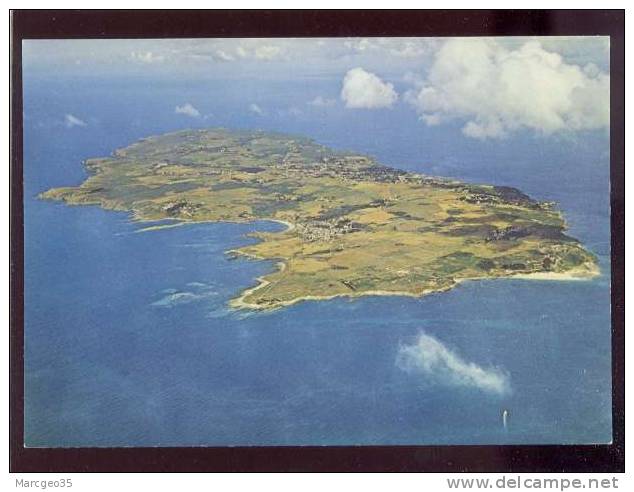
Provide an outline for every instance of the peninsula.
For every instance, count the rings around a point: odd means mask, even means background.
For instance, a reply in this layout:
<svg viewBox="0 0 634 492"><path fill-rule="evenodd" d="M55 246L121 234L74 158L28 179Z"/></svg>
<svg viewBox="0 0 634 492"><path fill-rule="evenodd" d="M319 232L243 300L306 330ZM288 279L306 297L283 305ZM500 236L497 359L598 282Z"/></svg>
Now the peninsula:
<svg viewBox="0 0 634 492"><path fill-rule="evenodd" d="M384 166L367 156L333 150L302 137L258 131L234 131L220 128L184 131L146 138L114 152L110 157L88 159L85 164L90 176L79 186L51 189L40 196L45 199L60 200L72 205L97 205L110 210L129 211L136 221L156 221L166 219L182 222L274 220L288 225L282 232L256 232L259 242L227 253L277 261L279 267L230 302L234 308L274 309L306 299L325 299L340 296L387 295L420 296L448 289L465 280L517 276L560 279L588 278L598 273L596 258L575 239L565 234L565 220L552 203L537 202L515 188L472 184L413 173Z"/></svg>

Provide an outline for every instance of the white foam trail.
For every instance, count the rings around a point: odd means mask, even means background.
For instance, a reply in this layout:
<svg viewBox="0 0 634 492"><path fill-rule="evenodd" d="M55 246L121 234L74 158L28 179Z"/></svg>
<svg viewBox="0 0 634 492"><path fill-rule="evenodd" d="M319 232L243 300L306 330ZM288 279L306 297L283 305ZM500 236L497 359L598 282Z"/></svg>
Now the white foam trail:
<svg viewBox="0 0 634 492"><path fill-rule="evenodd" d="M188 303L196 300L201 297L190 292L177 292L168 295L152 303L153 306L160 307L172 307L177 305L182 304Z"/></svg>
<svg viewBox="0 0 634 492"><path fill-rule="evenodd" d="M509 394L511 390L509 377L507 373L495 367L484 368L472 362L465 361L462 357L442 344L439 340L422 332L415 344L401 346L398 353L396 363L402 369L408 372L423 374L427 380L437 384L452 386L461 386L475 388L484 392L502 395Z"/></svg>
<svg viewBox="0 0 634 492"><path fill-rule="evenodd" d="M151 303L152 306L164 308L171 308L180 305L205 299L218 295L218 293L210 290L196 293L187 291L178 291L174 289L165 289L161 292L165 295L158 300Z"/></svg>
<svg viewBox="0 0 634 492"><path fill-rule="evenodd" d="M190 282L186 284L189 288L190 287L201 289L209 287L208 286L207 284L200 282Z"/></svg>

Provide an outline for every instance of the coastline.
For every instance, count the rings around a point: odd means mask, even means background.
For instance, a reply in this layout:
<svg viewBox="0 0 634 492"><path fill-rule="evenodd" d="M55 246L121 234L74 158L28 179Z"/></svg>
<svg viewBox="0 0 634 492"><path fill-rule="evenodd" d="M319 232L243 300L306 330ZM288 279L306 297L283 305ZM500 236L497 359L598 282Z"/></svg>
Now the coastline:
<svg viewBox="0 0 634 492"><path fill-rule="evenodd" d="M404 247L413 250L421 244L441 249L451 238L439 238L442 232L479 241L520 238L534 233L537 241L548 240L561 246L568 226L562 211L552 202L539 202L515 188L488 184L470 184L457 179L434 177L381 164L373 159L351 152L333 151L306 139L308 147L298 154L302 157L299 173L270 173L253 180L242 177L228 189L248 187L270 198L265 208L251 207L251 189L247 197L227 191L229 198L217 199L205 183L224 183L224 178L202 178L207 174L179 172L155 175L155 167L141 166L133 184L145 192L136 197L136 187L129 193L115 193L113 185L125 176L115 164L122 162L136 166L136 160L128 157L130 148L139 151L140 161L154 163L154 147L165 148L178 162L209 137L226 139L228 148L243 150L251 156L251 150L245 142L263 138L265 131L196 129L151 136L125 147L115 150L111 158L85 159L84 164L90 174L96 176L105 170L111 170L106 178L86 181L78 186L53 188L37 196L42 199L60 200L71 205L95 205L112 210L127 208L133 222L146 222L133 232L148 232L195 224L224 222L245 224L266 221L280 223L284 228L260 234L257 226L247 235L266 241L272 237L283 240L296 236L331 240L335 235L366 228L352 223L357 219L362 224L376 224L378 244L383 248L376 257L385 254L390 269L389 255L401 255ZM560 251L579 250L573 260L547 264L546 268L569 268L562 272L545 271L525 249L510 263L496 263L478 268L463 261L461 254L474 255L471 246L455 252L459 268L435 270L432 265L416 285L413 277L405 281L381 274L365 283L366 291L354 286L348 291L336 285L332 294L324 286L323 279L353 279L354 270L341 277L340 273L313 278L309 286L298 283L276 295L276 286L295 274L293 240L287 249L277 249L278 243L263 249L241 247L225 252L275 262L277 270L256 278L255 285L245 290L228 302L231 307L262 310L275 309L306 300L324 300L339 297L353 298L370 295L421 297L432 293L447 291L466 281L511 278L531 280L580 281L600 274L589 252L579 243L570 243ZM413 202L423 184L431 187L433 199L446 205L436 207L442 212L438 219L416 217L410 214ZM269 172L268 158L276 154L279 144L295 150L295 137L271 133L264 154L255 153L251 157L264 166L245 171ZM362 210L388 207L378 188L382 191L384 182L389 184L389 196L400 190L408 196L400 209L377 215L374 210L356 214L359 201ZM297 175L301 180L307 175L317 191L294 197L278 196L276 185L297 184ZM307 200L311 206L324 199L341 201L342 205L333 206L335 220L329 215L313 214L312 209L292 203L278 206L282 200ZM352 158L353 182L368 185L351 198L347 176L336 170ZM500 214L472 225L473 217L460 221L455 216L475 208L477 217L491 208ZM391 219L405 222L401 231L407 240L387 244ZM326 153L325 166L305 166L315 149ZM188 194L191 185L175 190L161 188L164 184L181 183L183 176L194 183L196 193ZM425 269L426 256L413 255L402 263L408 268L413 265ZM374 236L367 235L357 247L372 249ZM222 162L232 170L240 161L224 156ZM343 258L343 264L355 270L354 254ZM318 196L325 185L334 195ZM495 234L481 231L482 226L493 226ZM496 250L477 256L497 258ZM202 146L204 152L217 152L216 148ZM432 207L426 212L435 217L437 211ZM423 237L409 238L420 232ZM332 184L333 171L337 182ZM524 252L530 261L524 261ZM383 269L382 264L372 268Z"/></svg>
<svg viewBox="0 0 634 492"><path fill-rule="evenodd" d="M220 222L238 224L260 221L276 222L286 226L286 229L282 231L277 231L281 233L290 232L295 229L295 224L281 219L275 219L269 218L240 221L212 220L191 220L175 219L168 217L160 219L154 220L148 222L155 222L163 220L171 220L176 221L171 224L149 225L136 230L135 233L148 232L178 227L186 225L202 224L207 223L218 223ZM133 220L133 222L144 222L143 218L137 220Z"/></svg>
<svg viewBox="0 0 634 492"><path fill-rule="evenodd" d="M172 224L166 224L150 226L144 227L140 229L135 230L134 233L139 233L155 231L172 228L179 227L186 225L192 224L193 222L184 221L180 221Z"/></svg>
<svg viewBox="0 0 634 492"><path fill-rule="evenodd" d="M445 292L450 290L465 282L472 281L500 279L516 279L523 280L573 282L590 280L601 274L599 267L594 263L586 263L582 265L564 272L549 272L545 271L504 275L498 275L464 278L454 278L452 284L443 288L431 289L426 289L419 293L408 291L373 290L327 295L309 295L301 296L285 301L280 301L273 305L263 306L245 301L246 297L270 284L266 277L277 272L271 272L256 278L256 285L242 291L237 297L230 299L228 303L229 307L235 310L250 310L262 312L269 312L296 304L303 301L316 300L329 300L341 297L346 297L353 299L368 296L395 296L417 298L422 298L431 294ZM148 232L194 224L224 222L237 223L252 222L250 221L208 221L184 220L170 224L152 225L136 230L135 233ZM262 261L271 261L275 258L265 258L242 251L238 249L227 250L224 254L241 256ZM295 229L296 225L286 220L275 218L263 218L258 220L275 222L283 225L287 228L277 233L288 233ZM278 273L285 271L286 265L284 258L279 258L275 264ZM169 217L161 220L170 220Z"/></svg>
<svg viewBox="0 0 634 492"><path fill-rule="evenodd" d="M474 281L500 279L513 279L526 280L571 282L588 281L602 274L596 263L586 263L581 266L564 272L542 272L524 273L453 279L453 284L446 287L435 289L426 289L419 293L403 291L370 290L351 293L342 293L330 295L311 295L301 296L285 301L281 301L271 306L263 306L247 302L244 298L272 283L265 278L271 273L256 278L257 284L241 292L239 296L229 300L229 307L235 310L248 309L263 312L269 312L296 304L303 301L312 300L330 300L340 297L357 298L365 296L395 296L417 298L422 298L431 294L445 292L450 290L465 282ZM226 254L235 254L258 260L268 260L264 258L237 250L228 250ZM283 260L276 263L279 272L283 272L287 265Z"/></svg>
<svg viewBox="0 0 634 492"><path fill-rule="evenodd" d="M268 219L263 219L263 220L275 222L285 225L287 229L283 231L278 231L284 233L293 231L295 228L295 224L281 219L275 219L272 218Z"/></svg>
<svg viewBox="0 0 634 492"><path fill-rule="evenodd" d="M301 296L285 301L280 301L274 305L268 306L263 306L245 301L246 297L270 284L266 277L276 272L268 273L262 276L256 277L256 285L244 290L236 297L228 301L229 307L235 310L251 310L263 312L268 312L290 306L303 301L314 300L331 300L339 297L358 298L365 296L396 296L416 298L421 298L431 294L448 291L465 282L472 281L500 279L513 279L543 281L571 281L575 282L589 280L601 274L598 264L592 263L586 263L578 267L564 272L535 272L453 279L453 284L442 288L434 289L426 289L419 293L408 291L373 290L327 295L311 295ZM164 224L142 228L134 232L148 232L194 224L219 221L179 221L172 224ZM288 233L295 229L296 225L286 220L275 218L264 218L259 220L274 222L284 225L286 229L277 233ZM244 252L239 249L227 250L224 254L242 256L256 260L267 261L273 260ZM284 258L280 258L275 264L278 273L285 271L286 265ZM236 223L243 222L225 221Z"/></svg>
<svg viewBox="0 0 634 492"><path fill-rule="evenodd" d="M579 267L563 272L537 272L526 274L522 274L514 275L513 278L528 280L538 280L561 281L582 281L589 280L598 276L602 273L596 263L588 263L583 265L586 268Z"/></svg>

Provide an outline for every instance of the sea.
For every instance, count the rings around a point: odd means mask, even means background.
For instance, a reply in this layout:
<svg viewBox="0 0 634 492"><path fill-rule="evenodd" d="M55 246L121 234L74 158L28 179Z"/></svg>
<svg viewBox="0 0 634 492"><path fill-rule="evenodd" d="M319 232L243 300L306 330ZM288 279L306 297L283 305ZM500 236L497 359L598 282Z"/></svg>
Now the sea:
<svg viewBox="0 0 634 492"><path fill-rule="evenodd" d="M241 80L126 77L72 77L24 71L24 231L25 357L24 442L29 447L531 444L609 443L612 437L611 396L609 136L605 130L568 135L543 135L520 131L502 139L479 141L462 136L460 121L428 128L403 100L390 110L345 109L340 101L319 106L306 104L318 97L338 99L340 78L320 77L292 80L245 78ZM52 187L79 185L87 176L82 160L105 155L142 137L183 129L217 127L272 130L303 135L334 148L369 154L385 164L402 169L474 182L514 186L538 199L558 202L572 235L598 256L602 275L588 281L492 280L465 282L453 290L420 298L382 296L302 302L267 314L231 310L226 303L276 266L272 262L227 258L226 251L255 241L250 232L280 230L283 225L263 221L246 224L204 223L143 232L127 213L39 200L38 194ZM199 110L197 118L175 113L175 107L188 102Z"/></svg>

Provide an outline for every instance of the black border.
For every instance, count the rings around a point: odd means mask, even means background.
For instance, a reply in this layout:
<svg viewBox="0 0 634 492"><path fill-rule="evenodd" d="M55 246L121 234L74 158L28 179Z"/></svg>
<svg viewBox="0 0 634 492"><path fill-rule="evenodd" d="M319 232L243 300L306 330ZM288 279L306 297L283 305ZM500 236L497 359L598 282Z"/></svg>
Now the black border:
<svg viewBox="0 0 634 492"><path fill-rule="evenodd" d="M366 11L336 10L217 10L213 11L163 10L13 10L11 14L11 56L10 281L10 472L270 472L274 471L355 472L624 472L624 391L624 140L624 10L372 10ZM405 446L166 448L23 448L23 270L22 103L21 41L25 39L90 38L379 36L480 36L485 35L609 35L611 39L611 165L613 445L499 446Z"/></svg>

